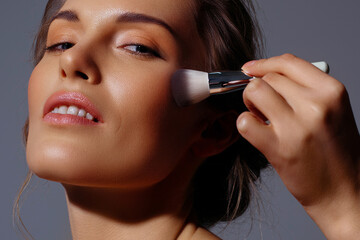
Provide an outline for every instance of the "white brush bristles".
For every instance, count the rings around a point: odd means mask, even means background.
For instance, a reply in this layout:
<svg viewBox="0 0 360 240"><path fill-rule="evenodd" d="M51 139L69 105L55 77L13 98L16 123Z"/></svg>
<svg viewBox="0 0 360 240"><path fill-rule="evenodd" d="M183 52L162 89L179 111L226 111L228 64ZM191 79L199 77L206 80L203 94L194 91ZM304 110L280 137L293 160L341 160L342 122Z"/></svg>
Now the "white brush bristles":
<svg viewBox="0 0 360 240"><path fill-rule="evenodd" d="M171 87L173 96L178 106L185 106L197 103L205 99L210 96L209 82L208 77L208 73L200 71L184 69L179 69L181 70L176 71L172 77L171 82Z"/></svg>

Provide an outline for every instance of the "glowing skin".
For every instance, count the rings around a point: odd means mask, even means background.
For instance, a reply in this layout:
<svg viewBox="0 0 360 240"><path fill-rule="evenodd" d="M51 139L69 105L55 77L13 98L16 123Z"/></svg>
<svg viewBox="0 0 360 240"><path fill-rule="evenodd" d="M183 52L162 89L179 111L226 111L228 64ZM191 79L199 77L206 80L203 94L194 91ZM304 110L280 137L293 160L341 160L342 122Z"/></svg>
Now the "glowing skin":
<svg viewBox="0 0 360 240"><path fill-rule="evenodd" d="M169 91L169 80L171 75L178 66L187 64L201 68L201 46L195 30L194 21L189 13L190 4L186 1L110 1L99 3L95 1L86 1L86 9L83 1L67 1L62 10L69 10L74 13L54 20L49 29L47 46L65 42L71 43L56 46L55 51L47 51L44 57L34 70L29 83L29 103L30 125L29 142L27 148L27 157L30 168L40 176L51 180L80 185L115 186L120 187L149 185L159 181L168 175L189 149L191 141L200 130L199 108L180 109L175 106ZM44 104L51 95L59 91L80 92L89 98L101 114L104 122L92 127L79 125L73 126L54 126L42 121ZM119 16L129 13L139 13L158 18L167 23L174 31L173 35L165 26L150 22L118 20ZM144 45L154 50L141 49L139 54L136 44ZM84 74L89 78L85 80L80 73ZM61 52L61 48L68 49Z"/></svg>
<svg viewBox="0 0 360 240"><path fill-rule="evenodd" d="M199 164L208 156L222 151L228 144L221 149L212 148L212 152L206 153L205 143L210 140L202 138L202 133L206 127L205 118L210 120L208 108L201 104L185 108L178 108L172 98L169 87L171 74L179 67L203 68L205 51L196 30L191 1L143 0L68 0L62 8L61 13L50 25L47 42L47 50L43 58L33 71L29 83L29 116L30 126L27 148L27 159L30 169L40 177L62 183L66 189L73 239L107 239L120 239L119 235L133 239L173 239L185 235L187 239L194 235L204 239L216 239L212 235L187 222L190 206L184 202L188 197L189 182ZM101 116L102 121L95 124L83 124L75 116L55 115L58 120L44 120L44 107L49 97L58 92L81 93L88 99ZM64 124L64 117L73 124ZM64 104L68 106L82 107L75 104Z"/></svg>

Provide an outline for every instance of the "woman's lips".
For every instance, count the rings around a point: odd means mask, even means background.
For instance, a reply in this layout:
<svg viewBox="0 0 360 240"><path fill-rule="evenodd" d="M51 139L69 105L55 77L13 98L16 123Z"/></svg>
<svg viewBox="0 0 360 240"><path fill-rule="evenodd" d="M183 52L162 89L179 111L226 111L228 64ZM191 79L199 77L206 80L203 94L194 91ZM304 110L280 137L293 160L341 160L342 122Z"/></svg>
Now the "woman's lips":
<svg viewBox="0 0 360 240"><path fill-rule="evenodd" d="M61 91L57 92L49 97L45 104L43 112L43 117L44 121L49 122L55 124L65 124L70 125L74 124L87 125L96 125L103 122L102 116L96 108L86 96L79 92L67 92Z"/></svg>

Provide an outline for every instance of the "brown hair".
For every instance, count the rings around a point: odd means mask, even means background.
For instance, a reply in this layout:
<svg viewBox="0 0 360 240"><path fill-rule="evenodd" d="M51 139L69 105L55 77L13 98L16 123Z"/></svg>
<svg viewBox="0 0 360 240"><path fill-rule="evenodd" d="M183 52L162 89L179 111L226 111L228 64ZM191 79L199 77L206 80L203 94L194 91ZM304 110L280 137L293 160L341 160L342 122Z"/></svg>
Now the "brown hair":
<svg viewBox="0 0 360 240"><path fill-rule="evenodd" d="M268 162L259 152L242 138L222 153L208 159L200 167L194 177L194 210L198 223L206 227L214 224L219 221L231 220L243 214L248 207L255 187L255 182L260 174L260 170L268 166ZM195 0L197 7L195 16L199 33L208 51L206 71L223 70L239 70L245 62L257 58L262 47L260 33L257 23L254 17L254 7L251 0ZM47 4L40 28L34 42L33 62L35 66L43 58L49 25L52 19L64 4L66 0L49 0ZM210 104L222 111L235 110L240 113L247 109L242 101L242 93L238 92L215 97L209 99ZM29 183L32 174L30 171L28 176L20 190L14 206L14 215L17 219L19 229L23 228L28 235L32 238L23 224L19 215L19 203L21 194ZM24 127L24 141L26 146L29 125L27 120Z"/></svg>
<svg viewBox="0 0 360 240"><path fill-rule="evenodd" d="M194 209L199 223L207 228L219 221L230 221L243 214L249 206L255 187L255 181L260 177L260 171L268 166L268 162L262 154L244 139L240 138L237 142L220 154L207 159L200 167L194 177ZM198 8L196 19L198 30L208 51L207 66L207 71L230 70L239 70L246 62L260 57L263 44L258 24L255 18L254 6L252 0L197 0ZM234 110L240 113L247 110L242 100L242 91L229 94L215 96L209 99L210 104L223 111ZM234 132L237 130L234 123Z"/></svg>

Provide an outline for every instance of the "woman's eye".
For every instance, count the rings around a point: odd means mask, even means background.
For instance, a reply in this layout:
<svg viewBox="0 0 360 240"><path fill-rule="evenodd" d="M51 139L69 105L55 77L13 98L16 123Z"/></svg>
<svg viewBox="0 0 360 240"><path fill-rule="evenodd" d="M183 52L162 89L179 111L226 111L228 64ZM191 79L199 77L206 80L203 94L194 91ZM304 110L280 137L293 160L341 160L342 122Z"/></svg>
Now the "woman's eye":
<svg viewBox="0 0 360 240"><path fill-rule="evenodd" d="M74 44L69 42L62 42L64 43L59 43L46 47L46 49L44 50L52 52L53 51L64 51L68 49L69 49L74 46Z"/></svg>
<svg viewBox="0 0 360 240"><path fill-rule="evenodd" d="M149 47L139 44L127 44L129 45L125 45L123 48L130 52L134 54L143 56L148 57L160 57L160 54L156 51Z"/></svg>

